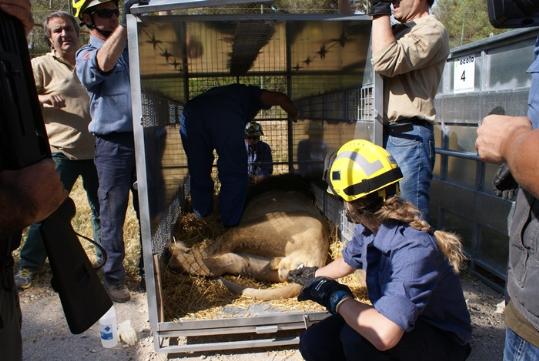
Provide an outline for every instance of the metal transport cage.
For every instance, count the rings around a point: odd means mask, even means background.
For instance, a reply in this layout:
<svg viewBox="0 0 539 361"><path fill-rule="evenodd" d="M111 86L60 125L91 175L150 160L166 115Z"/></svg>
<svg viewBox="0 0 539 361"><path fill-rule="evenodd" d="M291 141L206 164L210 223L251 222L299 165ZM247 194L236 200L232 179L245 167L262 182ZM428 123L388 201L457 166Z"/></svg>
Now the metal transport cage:
<svg viewBox="0 0 539 361"><path fill-rule="evenodd" d="M476 154L475 143L477 126L483 117L489 114L526 115L528 93L532 79L527 70L533 59L533 50L539 28L531 28L511 31L452 49L446 65L436 99L437 123L435 130L436 156L434 178L431 190L431 221L437 228L451 230L461 235L471 262L471 269L496 289L503 290L508 254L508 229L513 202L496 196L493 191L492 180L499 166L481 162Z"/></svg>
<svg viewBox="0 0 539 361"><path fill-rule="evenodd" d="M341 202L327 196L321 179L325 154L338 148L342 143L357 136L382 143L382 128L379 117L381 105L381 80L373 75L369 59L370 17L362 15L347 17L324 14L288 14L277 12L252 14L196 15L196 11L175 10L209 5L237 4L245 1L161 1L134 6L127 20L139 201L150 322L157 351L170 353L247 348L293 344L298 342L297 331L327 316L325 312L267 310L224 319L166 319L163 312L162 275L166 272L161 261L172 238L173 228L182 211L185 199L189 191L186 158L181 145L178 121L183 105L188 100L215 86L233 83L253 84L265 89L286 92L299 108L298 122L291 122L283 111L276 107L259 113L257 118L264 130L264 140L272 147L275 173L299 173L312 180L317 205L330 221L338 225L341 239L351 238L352 228L343 215Z"/></svg>

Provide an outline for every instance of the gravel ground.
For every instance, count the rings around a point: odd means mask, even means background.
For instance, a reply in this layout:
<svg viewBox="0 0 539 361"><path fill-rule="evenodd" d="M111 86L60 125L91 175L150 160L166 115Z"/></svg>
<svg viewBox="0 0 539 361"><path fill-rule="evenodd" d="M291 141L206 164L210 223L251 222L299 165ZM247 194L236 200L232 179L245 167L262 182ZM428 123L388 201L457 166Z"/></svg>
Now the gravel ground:
<svg viewBox="0 0 539 361"><path fill-rule="evenodd" d="M48 274L40 275L36 285L20 294L23 317L23 360L83 361L88 360L143 361L174 359L179 360L242 361L253 360L298 361L302 359L295 347L289 348L238 351L218 353L205 353L174 355L155 354L147 314L147 298L145 293L132 292L132 300L124 304L116 304L119 322L130 319L138 335L139 341L133 347L121 344L111 349L106 349L101 346L96 325L80 335L72 335L69 331L57 296L48 285ZM473 349L469 361L497 361L502 360L504 333L503 315L496 313L496 306L504 296L489 288L472 276L464 275L462 280L473 323Z"/></svg>

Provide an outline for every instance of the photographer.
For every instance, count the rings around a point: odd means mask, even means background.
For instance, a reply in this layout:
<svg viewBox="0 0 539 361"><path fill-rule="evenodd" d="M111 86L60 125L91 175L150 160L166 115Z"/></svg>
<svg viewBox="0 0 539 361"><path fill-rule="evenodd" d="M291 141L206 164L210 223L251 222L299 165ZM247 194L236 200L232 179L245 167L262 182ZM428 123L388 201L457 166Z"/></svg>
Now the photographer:
<svg viewBox="0 0 539 361"><path fill-rule="evenodd" d="M4 360L22 360L22 341L20 332L21 318L18 296L13 277L13 260L11 252L19 246L21 229L35 222L39 222L51 214L64 200L67 195L56 171L53 160L47 159L19 170L0 170L0 235L0 349ZM31 6L29 0L0 0L0 10L19 19L22 23L27 33L31 30L33 23L31 12Z"/></svg>

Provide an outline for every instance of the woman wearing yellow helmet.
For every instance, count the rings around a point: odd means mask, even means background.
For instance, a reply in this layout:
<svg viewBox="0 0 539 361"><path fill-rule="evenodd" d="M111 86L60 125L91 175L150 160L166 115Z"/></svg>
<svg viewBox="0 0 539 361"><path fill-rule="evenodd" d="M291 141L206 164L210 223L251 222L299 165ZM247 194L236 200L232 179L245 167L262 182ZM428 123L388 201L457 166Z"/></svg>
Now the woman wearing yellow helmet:
<svg viewBox="0 0 539 361"><path fill-rule="evenodd" d="M305 360L415 360L437 360L456 361L465 360L470 352L471 325L462 290L457 274L463 259L460 240L456 235L435 230L421 218L420 210L399 198L398 181L403 177L398 166L386 150L366 140L352 140L340 148L330 166L326 176L329 186L328 191L344 199L348 218L357 225L352 239L346 245L342 256L321 269L303 268L290 272L289 280L303 284L304 288L298 297L299 300L312 300L326 307L334 315L305 330L300 341L300 350ZM334 280L361 268L365 269L368 294L371 305L356 300L348 287Z"/></svg>

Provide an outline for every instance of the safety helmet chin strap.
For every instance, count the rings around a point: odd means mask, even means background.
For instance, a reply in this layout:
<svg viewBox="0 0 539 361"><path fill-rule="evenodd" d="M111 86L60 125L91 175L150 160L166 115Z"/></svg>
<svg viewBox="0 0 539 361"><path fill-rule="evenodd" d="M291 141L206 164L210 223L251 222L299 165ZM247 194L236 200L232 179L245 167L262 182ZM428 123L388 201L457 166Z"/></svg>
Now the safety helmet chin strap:
<svg viewBox="0 0 539 361"><path fill-rule="evenodd" d="M88 14L91 18L92 19L92 23L90 24L82 22L81 21L81 25L85 25L91 30L95 29L96 31L104 37L107 38L113 33L113 31L107 30L102 30L95 27L94 22L94 15L92 14Z"/></svg>

